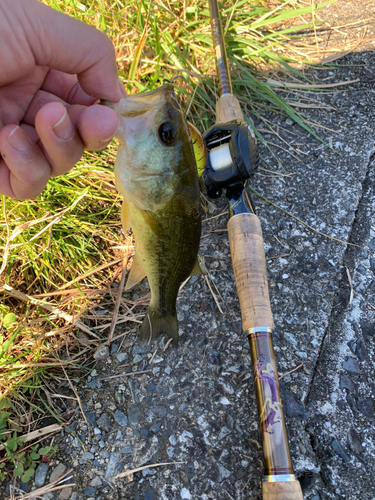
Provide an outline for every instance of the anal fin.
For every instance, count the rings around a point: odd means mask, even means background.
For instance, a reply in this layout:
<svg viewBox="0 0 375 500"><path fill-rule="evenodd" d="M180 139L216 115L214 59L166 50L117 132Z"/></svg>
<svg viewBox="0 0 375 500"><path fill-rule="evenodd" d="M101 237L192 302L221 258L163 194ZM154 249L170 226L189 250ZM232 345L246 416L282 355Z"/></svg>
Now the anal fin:
<svg viewBox="0 0 375 500"><path fill-rule="evenodd" d="M146 273L143 267L141 259L139 253L136 252L134 256L132 266L126 283L125 290L127 290L131 288L144 278L146 275Z"/></svg>
<svg viewBox="0 0 375 500"><path fill-rule="evenodd" d="M204 258L199 252L193 268L190 274L190 276L201 275L199 274L207 275L208 271L205 265Z"/></svg>

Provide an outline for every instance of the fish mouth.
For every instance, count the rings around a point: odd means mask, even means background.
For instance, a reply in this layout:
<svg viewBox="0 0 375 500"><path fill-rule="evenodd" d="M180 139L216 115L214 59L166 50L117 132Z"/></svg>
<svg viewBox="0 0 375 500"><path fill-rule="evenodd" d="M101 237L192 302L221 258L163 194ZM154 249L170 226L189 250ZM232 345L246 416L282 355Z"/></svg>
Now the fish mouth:
<svg viewBox="0 0 375 500"><path fill-rule="evenodd" d="M119 103L115 105L115 110L125 118L136 118L154 109L159 109L164 103L168 102L174 106L178 111L180 107L176 100L174 93L174 86L171 84L166 84L156 89L135 95L121 99Z"/></svg>

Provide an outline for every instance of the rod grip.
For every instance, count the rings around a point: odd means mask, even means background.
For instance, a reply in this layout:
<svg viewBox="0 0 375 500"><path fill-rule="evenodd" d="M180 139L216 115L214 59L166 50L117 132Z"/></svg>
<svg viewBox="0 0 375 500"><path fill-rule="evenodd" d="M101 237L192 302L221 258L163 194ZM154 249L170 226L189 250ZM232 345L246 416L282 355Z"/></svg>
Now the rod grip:
<svg viewBox="0 0 375 500"><path fill-rule="evenodd" d="M267 275L262 232L260 222L257 216L252 214L240 214L230 218L228 224L228 232L234 275L240 303L242 320L242 327L243 331L260 326L264 326L273 329L273 320L269 298Z"/></svg>
<svg viewBox="0 0 375 500"><path fill-rule="evenodd" d="M216 103L216 123L226 123L235 120L243 120L243 116L239 102L237 98L232 95L228 94L220 97Z"/></svg>
<svg viewBox="0 0 375 500"><path fill-rule="evenodd" d="M289 482L262 482L262 500L303 500L303 496L301 488L299 481L293 481Z"/></svg>

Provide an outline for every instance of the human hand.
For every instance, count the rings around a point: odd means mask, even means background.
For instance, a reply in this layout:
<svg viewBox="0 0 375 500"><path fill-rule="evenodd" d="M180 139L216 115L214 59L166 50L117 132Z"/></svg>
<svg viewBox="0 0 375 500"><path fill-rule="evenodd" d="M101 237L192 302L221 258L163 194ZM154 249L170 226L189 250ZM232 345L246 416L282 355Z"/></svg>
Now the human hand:
<svg viewBox="0 0 375 500"><path fill-rule="evenodd" d="M32 198L40 194L50 178L63 174L70 170L81 157L84 149L97 150L104 148L111 140L117 128L117 117L112 109L94 104L99 98L117 102L127 94L118 79L113 45L105 35L94 28L56 11L34 0L0 0L0 154L0 194L20 199Z"/></svg>

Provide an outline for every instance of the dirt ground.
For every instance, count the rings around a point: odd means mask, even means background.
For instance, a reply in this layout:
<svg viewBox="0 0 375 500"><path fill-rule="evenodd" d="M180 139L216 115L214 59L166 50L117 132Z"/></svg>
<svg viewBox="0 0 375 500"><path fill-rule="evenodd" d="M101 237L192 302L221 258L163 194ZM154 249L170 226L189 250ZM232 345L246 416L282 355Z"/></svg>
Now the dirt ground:
<svg viewBox="0 0 375 500"><path fill-rule="evenodd" d="M310 69L309 78L326 85L344 83L325 92L299 94L283 89L279 93L287 101L313 97L313 107L298 108L306 114L321 142L288 120L272 113L265 115L274 129L265 135L282 162L281 166L267 149L261 146L261 156L276 173L260 170L252 181L253 187L274 205L254 196L264 235L271 302L275 324L274 344L281 381L282 394L295 473L302 484L305 500L374 500L375 446L374 414L375 396L375 348L374 327L375 305L375 228L374 213L375 165L374 111L375 80L375 2L341 1L325 10L325 19L354 23L349 29L327 30L321 34L329 57L337 46L351 51L324 69ZM260 499L263 468L248 344L242 334L240 315L231 264L226 228L227 212L224 200L217 202L215 212L204 217L201 249L220 296L221 314L203 277L192 277L178 299L179 349L164 349L164 342L145 348L137 343L136 335L113 347L108 358L95 364L85 382L77 385L87 422L78 411L76 420L59 437L59 463L38 472L39 485L48 482L52 469L73 467L72 488L42 498L157 500L198 499L232 500ZM163 463L170 465L146 468L118 482L113 477L124 470ZM145 282L131 292L135 298L147 291ZM123 372L125 377L100 380ZM256 120L257 127L264 129L264 124Z"/></svg>

